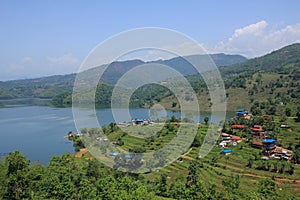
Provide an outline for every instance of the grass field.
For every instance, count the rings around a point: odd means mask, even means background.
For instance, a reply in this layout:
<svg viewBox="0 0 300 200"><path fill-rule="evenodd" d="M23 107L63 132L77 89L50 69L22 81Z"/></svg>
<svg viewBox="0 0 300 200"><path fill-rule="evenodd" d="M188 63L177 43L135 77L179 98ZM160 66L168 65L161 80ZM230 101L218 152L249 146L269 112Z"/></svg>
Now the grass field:
<svg viewBox="0 0 300 200"><path fill-rule="evenodd" d="M210 153L206 157L199 159L199 153L200 147L192 147L186 153L182 154L181 158L158 170L143 175L149 180L153 180L164 172L168 177L168 183L172 184L178 179L184 179L188 174L188 169L191 162L195 160L203 164L203 167L199 169L199 181L202 181L206 184L215 184L218 188L222 188L222 181L234 175L240 175L240 189L246 191L253 192L257 191L257 187L259 180L268 177L275 180L280 190L280 195L282 198L286 194L291 193L300 198L300 165L294 164L294 172L291 176L288 172L289 161L284 160L270 159L268 162L270 166L268 170L259 170L255 168L262 162L260 158L261 150L257 149L251 147L251 143L244 140L236 146L229 147L233 152L229 155L220 154L220 149L216 144ZM155 134L153 134L156 129L150 126L140 126L128 127L125 129L113 132L107 136L111 141L120 139L124 144L118 148L128 151L137 147L144 148L145 152L152 152L162 148L170 142L176 136L176 132L181 125L177 123L171 123L163 127L159 126L159 131ZM300 123L295 122L293 118L287 118L287 121L283 123L290 125L291 129L281 129L277 136L278 142L282 147L287 148L290 146L295 146L300 144ZM201 142L206 133L207 129L206 125L200 124L198 128L197 136ZM284 173L275 172L271 172L276 162L279 166L285 164ZM254 158L252 167L247 167L250 158ZM282 122L279 122L279 118L275 117L276 126L279 127ZM86 158L89 156L82 156Z"/></svg>
<svg viewBox="0 0 300 200"><path fill-rule="evenodd" d="M192 160L197 160L203 163L203 168L199 168L200 180L207 184L216 184L220 189L222 186L222 180L223 180L231 176L232 174L240 176L240 189L251 192L256 191L259 180L267 177L275 179L280 189L280 194L283 198L285 193L292 193L299 197L300 197L300 165L295 165L294 174L290 175L286 166L284 173L276 173L271 171L274 162L284 163L288 163L288 161L269 160L271 166L269 171L262 170L258 170L254 167L250 168L247 165L249 158L260 154L261 150L252 148L250 144L243 141L236 146L229 147L234 151L229 155L220 154L220 148L216 145L206 157L199 159L198 155L200 148L193 147L190 150L180 161L178 160L157 171L143 175L148 179L151 180L161 173L166 173L170 184L180 178L184 178L188 173L188 168ZM113 133L109 135L109 139L113 140L114 139L121 138L124 144L121 148L127 150L137 147L142 147L146 149L146 151L154 151L161 148L170 142L175 135L173 132L166 133L163 129L157 134L147 138L143 138L134 136L133 135L140 131L147 129L147 126L137 127L132 128L134 134L123 134L120 132ZM286 148L290 145L299 144L300 138L300 123L296 123L293 118L288 118L285 123L290 125L293 131L286 129L281 129L277 137L279 144ZM200 137L206 135L207 128L204 124L199 126L197 137ZM261 160L254 160L254 166L258 165ZM275 118L278 127L281 123ZM130 133L130 127L125 132Z"/></svg>

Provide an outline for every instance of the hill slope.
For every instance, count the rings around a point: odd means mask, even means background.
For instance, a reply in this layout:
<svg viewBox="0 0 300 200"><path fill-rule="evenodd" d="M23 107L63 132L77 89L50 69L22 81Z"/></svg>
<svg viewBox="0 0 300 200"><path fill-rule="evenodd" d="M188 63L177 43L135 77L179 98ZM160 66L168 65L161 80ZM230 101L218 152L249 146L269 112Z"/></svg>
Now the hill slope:
<svg viewBox="0 0 300 200"><path fill-rule="evenodd" d="M299 42L294 44L290 45L277 50L270 53L261 57L250 59L242 63L227 67L225 66L221 67L220 69L223 75L236 74L248 72L263 71L268 72L285 73L289 73L291 70L296 69L300 67L300 46Z"/></svg>
<svg viewBox="0 0 300 200"><path fill-rule="evenodd" d="M37 97L50 98L56 95L72 90L73 85L76 75L77 74L70 74L66 75L61 75L53 76L31 79L19 80L0 82L0 99L9 98L32 97ZM134 60L113 62L104 73L100 82L106 84L111 85L115 84L120 77L126 72L138 65L149 63L159 63L167 65L177 70L184 75L189 75L197 73L184 59L180 57L176 57L168 60L162 60L149 62L145 62L140 60ZM237 55L214 54L210 56L215 62L218 67L228 65L239 63L247 60L245 57ZM107 67L107 65L102 65L102 66L85 71L84 73L89 74L94 74L103 67ZM193 55L195 56L204 57L201 55Z"/></svg>
<svg viewBox="0 0 300 200"><path fill-rule="evenodd" d="M288 110L292 109L292 115L296 115L297 108L300 104L300 44L293 44L273 52L264 56L248 60L247 61L236 65L221 67L220 70L225 84L227 100L227 109L233 111L238 107L245 107L246 109L253 110L258 106L262 112L269 114L284 114L286 109ZM193 87L198 93L198 97L202 105L202 110L210 111L210 98L203 79L199 75L187 76ZM179 109L179 107L172 107L173 102L177 102L175 96L169 96L159 102L169 109Z"/></svg>

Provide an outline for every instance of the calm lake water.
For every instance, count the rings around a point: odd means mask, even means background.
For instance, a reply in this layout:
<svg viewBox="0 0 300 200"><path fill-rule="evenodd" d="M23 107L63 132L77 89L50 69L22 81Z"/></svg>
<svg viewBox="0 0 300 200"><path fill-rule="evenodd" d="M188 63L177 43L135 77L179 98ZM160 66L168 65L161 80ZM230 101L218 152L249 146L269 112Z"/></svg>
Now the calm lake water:
<svg viewBox="0 0 300 200"><path fill-rule="evenodd" d="M47 106L35 105L30 105L26 99L26 103L22 104L22 100L17 103L10 104L7 102L1 101L5 106L4 108L0 108L0 153L5 153L17 150L21 150L24 155L33 162L40 162L46 165L53 155L61 155L66 152L74 152L72 144L66 139L63 137L70 131L76 131L71 108L55 108ZM99 109L95 112L100 122L100 125L106 125L115 120L114 119L110 109ZM149 109L132 109L130 111L132 118L149 118ZM168 111L166 115L170 116L174 115L179 118L181 113L177 112ZM203 122L203 118L209 114L202 113L199 120ZM221 118L216 117L213 121L220 122ZM129 121L124 114L124 118L120 117L123 121ZM125 110L120 109L118 113L122 114ZM86 110L87 113L93 113L89 110ZM91 119L94 116L90 115Z"/></svg>

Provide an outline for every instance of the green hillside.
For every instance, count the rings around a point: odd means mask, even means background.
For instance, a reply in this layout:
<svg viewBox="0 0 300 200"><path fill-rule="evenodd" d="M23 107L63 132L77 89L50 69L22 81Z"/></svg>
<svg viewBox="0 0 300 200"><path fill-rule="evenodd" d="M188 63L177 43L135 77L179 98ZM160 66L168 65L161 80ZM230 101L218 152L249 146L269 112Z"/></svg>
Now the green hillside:
<svg viewBox="0 0 300 200"><path fill-rule="evenodd" d="M248 110L256 112L258 107L264 114L274 114L278 115L285 114L286 111L291 110L291 115L295 115L300 104L299 98L300 94L300 44L294 44L273 52L262 57L251 59L241 64L219 68L223 78L226 91L227 103L227 110L231 111L235 111L237 107L243 107ZM156 103L163 105L166 109L173 110L179 110L180 106L177 100L171 91L160 85L145 85L134 92L131 98L131 105L137 107L150 107ZM200 75L191 75L186 77L198 95L201 111L210 111L211 104L209 94L205 83ZM104 102L110 102L110 95L105 95L106 99L98 97L97 99L103 99L103 101L96 101L100 106L111 105ZM177 78L171 81L176 83L180 87L181 78ZM112 91L112 87L106 87ZM99 91L96 95L102 95Z"/></svg>
<svg viewBox="0 0 300 200"><path fill-rule="evenodd" d="M291 114L296 115L297 108L300 104L299 98L300 94L300 44L295 44L283 48L261 57L252 59L237 65L222 67L220 69L225 85L227 100L227 110L231 111L235 111L237 107L244 107L249 110L253 110L258 106L263 113L272 114L284 114L286 110L292 110ZM208 91L202 78L198 75L194 75L187 77L193 87L198 94L201 109L204 110L209 111L210 107L210 99ZM180 107L173 107L173 102L177 102L175 96L168 96L159 103L163 104L167 109L172 109L176 110Z"/></svg>
<svg viewBox="0 0 300 200"><path fill-rule="evenodd" d="M299 69L300 65L300 54L299 56L300 48L300 44L296 43L279 49L261 57L251 59L239 64L231 66L224 66L220 68L220 70L224 76L232 75L236 75L242 73L250 72L250 73L258 71L271 72L282 73L286 74L291 72L291 70L295 70Z"/></svg>
<svg viewBox="0 0 300 200"><path fill-rule="evenodd" d="M295 114L297 108L300 104L299 98L300 92L300 44L293 44L259 58L255 58L238 65L221 69L225 82L226 91L228 95L228 108L231 110L239 106L243 106L249 109L255 105L259 105L263 112L274 114L283 114L285 109L289 109L293 110L292 114Z"/></svg>
<svg viewBox="0 0 300 200"><path fill-rule="evenodd" d="M71 92L72 90L76 74L70 74L66 75L59 75L39 78L31 79L18 80L6 81L0 81L0 99L19 98L31 98L33 97L50 98L56 95L65 93L66 92ZM125 73L136 66L143 64L152 63L156 63L165 64L179 71L181 74L186 75L195 74L196 72L194 68L181 57L177 57L169 60L162 60L149 62L145 62L140 60L133 60L113 62L109 66L103 65L99 67L93 68L83 72L86 77L94 78L94 75L98 73L103 67L108 67L101 78L100 83L108 85L114 85L124 73ZM244 61L247 59L245 57L237 55L214 54L210 56L212 57L218 67L228 65L239 63ZM198 55L194 55L194 57L198 57L203 59L205 56Z"/></svg>
<svg viewBox="0 0 300 200"><path fill-rule="evenodd" d="M293 44L261 57L251 59L239 64L219 68L224 81L227 99L227 110L233 111L238 107L244 107L248 110L256 112L258 107L262 113L280 115L291 110L290 114L295 115L300 104L300 44ZM53 97L53 104L56 106L71 106L71 81L73 75L66 75L40 79L6 82L1 82L0 87L0 95L2 98L23 97ZM146 85L136 90L131 98L131 106L136 107L150 107L156 103L159 103L167 109L174 110L180 110L179 104L173 93L163 86L153 85ZM211 105L209 94L204 81L200 75L188 75L187 78L196 92L200 103L200 110L209 112ZM105 82L114 83L120 75L135 66L141 64L143 61L135 60L113 63L107 72L107 76L102 76L108 78ZM110 95L114 86L104 85L99 85L99 90L96 94L96 104L101 107L108 107L110 104ZM166 61L154 61L157 62L164 62L174 68L181 66L186 66L186 61L181 58L174 58ZM222 54L216 54L213 59L224 60L220 63L229 62L230 58L239 61L244 60L238 56L226 56ZM84 72L93 74L97 68ZM180 87L180 78L175 79ZM192 73L190 70L185 73ZM189 69L184 67L180 69Z"/></svg>

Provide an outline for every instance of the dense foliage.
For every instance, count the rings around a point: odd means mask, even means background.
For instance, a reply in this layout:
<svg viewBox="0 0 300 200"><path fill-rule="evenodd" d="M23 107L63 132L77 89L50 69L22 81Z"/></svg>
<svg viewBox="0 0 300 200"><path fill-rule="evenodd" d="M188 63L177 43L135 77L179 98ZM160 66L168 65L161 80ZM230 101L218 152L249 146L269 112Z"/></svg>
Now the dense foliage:
<svg viewBox="0 0 300 200"><path fill-rule="evenodd" d="M271 179L262 179L259 183L256 193L250 193L239 190L240 184L240 179L238 175L233 175L223 180L222 190L216 188L216 184L207 186L200 178L197 171L204 166L198 161L191 162L186 179L178 179L170 184L169 179L166 174L161 174L157 176L152 180L147 180L144 175L130 174L122 173L105 167L95 159L77 159L72 155L67 153L60 157L55 155L46 167L37 163L30 165L28 160L18 151L9 154L4 164L0 164L0 175L1 179L0 186L0 198L3 199L148 199L158 199L165 197L175 199L262 199L278 199L278 189L275 182Z"/></svg>

